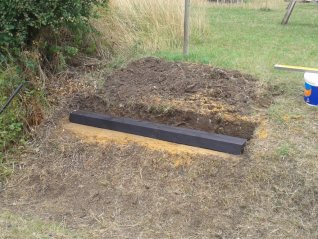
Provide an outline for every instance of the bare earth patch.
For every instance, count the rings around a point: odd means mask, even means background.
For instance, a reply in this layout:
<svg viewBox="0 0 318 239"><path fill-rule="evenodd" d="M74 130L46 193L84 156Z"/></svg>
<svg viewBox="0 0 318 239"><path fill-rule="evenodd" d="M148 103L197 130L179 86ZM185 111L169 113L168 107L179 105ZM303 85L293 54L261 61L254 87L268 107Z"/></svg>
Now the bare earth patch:
<svg viewBox="0 0 318 239"><path fill-rule="evenodd" d="M257 121L263 108L261 97L255 96L258 82L236 73L226 72L217 80L240 82L234 85L241 88L245 79L249 99L238 95L238 91L232 95L236 100L218 95L226 92L227 87L217 86L223 92L210 97L208 93L215 82L208 88L210 73L221 70L205 66L180 63L168 63L173 65L180 64L182 69L189 76L198 76L187 71L192 67L201 67L207 78L198 77L198 85L193 87L193 92L178 91L188 87L189 83L180 84L175 92L167 82L148 95L140 82L132 83L136 90L142 88L139 94L128 95L127 69L120 70L107 78L106 87L95 97L78 93L69 106L58 111L40 127L36 137L19 156L20 163L7 187L0 195L1 209L26 214L35 215L49 221L65 222L70 228L83 229L89 233L85 238L231 238L316 238L318 221L317 216L317 175L308 170L316 164L305 164L293 159L292 154L274 152L275 143L273 139L267 121ZM79 107L139 118L143 118L161 122L169 118L165 111L149 111L147 103L157 105L173 104L175 112L185 111L214 118L213 114L199 111L206 105L211 106L217 102L221 109L236 119L242 117L256 125L248 135L253 135L246 152L243 156L233 159L221 154L207 154L178 151L174 152L129 141L123 144L113 141L108 138L101 143L101 135L90 134L88 139L73 130L61 118L66 118L70 110ZM129 66L145 64L152 69L162 64L169 64L152 58L138 61ZM185 126L191 127L191 121L179 118L178 114L172 114L170 124L185 121ZM210 128L211 132L222 132L220 123L218 129ZM186 80L179 71L174 77L181 77L181 82ZM142 106L140 111L134 111L136 104ZM237 130L242 136L248 131ZM223 112L221 122L231 122L225 120ZM259 123L260 125L254 134L253 130ZM210 99L204 103L201 97ZM172 102L184 102L182 106ZM266 91L256 95L266 95ZM119 103L127 107L119 108ZM201 96L192 100L194 95ZM228 91L232 92L233 85ZM120 85L119 78L123 81Z"/></svg>
<svg viewBox="0 0 318 239"><path fill-rule="evenodd" d="M126 67L115 72L106 78L104 88L96 95L81 100L78 107L83 110L110 114L116 116L122 116L191 128L250 139L256 127L260 121L259 112L265 106L269 106L271 100L265 87L250 75L244 75L237 71L228 71L201 64L174 62L168 62L155 58L145 58L131 63Z"/></svg>

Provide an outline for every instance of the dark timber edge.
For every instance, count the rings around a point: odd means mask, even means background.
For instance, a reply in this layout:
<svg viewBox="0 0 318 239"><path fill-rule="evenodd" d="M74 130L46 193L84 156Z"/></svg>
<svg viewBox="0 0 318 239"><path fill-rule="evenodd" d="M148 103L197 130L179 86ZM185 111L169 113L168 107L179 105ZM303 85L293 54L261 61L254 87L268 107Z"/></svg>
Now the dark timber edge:
<svg viewBox="0 0 318 239"><path fill-rule="evenodd" d="M80 111L75 111L70 114L70 122L90 126L138 135L176 143L181 144L214 150L237 155L242 154L247 140L235 137L228 136L184 128L169 126L166 125L124 118L118 118L105 115Z"/></svg>

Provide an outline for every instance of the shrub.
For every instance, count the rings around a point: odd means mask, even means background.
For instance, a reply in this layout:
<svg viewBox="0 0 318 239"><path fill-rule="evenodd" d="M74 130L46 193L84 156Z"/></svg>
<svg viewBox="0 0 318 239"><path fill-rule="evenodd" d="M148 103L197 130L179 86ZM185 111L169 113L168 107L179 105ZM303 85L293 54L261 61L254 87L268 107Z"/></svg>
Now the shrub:
<svg viewBox="0 0 318 239"><path fill-rule="evenodd" d="M23 81L28 82L21 91L14 99L9 106L0 116L0 181L9 174L10 170L11 159L8 160L6 152L12 148L11 145L18 145L23 141L25 133L34 125L38 125L43 118L43 107L45 103L44 87L41 76L46 73L43 69L50 71L54 73L63 69L67 62L79 52L86 54L90 54L94 48L92 41L88 40L93 28L90 27L89 19L95 16L95 10L96 6L105 6L108 0L0 0L0 106L2 106L16 87Z"/></svg>
<svg viewBox="0 0 318 239"><path fill-rule="evenodd" d="M0 3L0 52L5 53L8 48L19 48L31 44L41 30L48 29L51 31L57 31L61 27L87 24L90 17L94 14L93 6L106 4L107 0L39 0L35 1L29 0L2 0Z"/></svg>
<svg viewBox="0 0 318 239"><path fill-rule="evenodd" d="M21 134L23 130L23 125L22 121L24 121L19 117L23 116L22 112L24 111L23 107L21 103L21 100L17 96L8 109L4 113L0 115L0 152L3 152L12 142L16 142ZM12 93L12 89L17 87L21 80L19 76L17 67L7 66L5 70L0 69L0 92L1 90L0 99L0 107L4 104L7 99L7 96Z"/></svg>

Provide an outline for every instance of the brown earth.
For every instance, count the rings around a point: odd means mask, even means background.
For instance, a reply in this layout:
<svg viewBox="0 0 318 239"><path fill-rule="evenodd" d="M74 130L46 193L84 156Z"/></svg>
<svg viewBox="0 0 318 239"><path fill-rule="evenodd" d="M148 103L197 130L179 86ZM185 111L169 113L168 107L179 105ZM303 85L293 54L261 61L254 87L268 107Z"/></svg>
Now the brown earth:
<svg viewBox="0 0 318 239"><path fill-rule="evenodd" d="M7 185L0 193L0 213L6 210L25 215L37 216L45 220L57 222L74 229L83 229L89 233L91 238L201 238L213 239L262 238L268 239L277 238L317 238L317 207L316 200L318 193L315 181L306 179L309 173L303 162L299 163L286 153L281 159L273 149L276 141L272 142L270 129L264 121L251 140L244 155L233 159L219 154L206 154L166 151L161 147L150 148L131 141L122 145L111 141L101 142L102 135L90 135L89 139L82 135L74 134L69 131L62 119L67 118L69 112L88 99L93 100L82 107L102 110L104 99L97 103L93 101L94 88L75 80L65 83L66 95L52 98L62 103L61 107L38 128L35 138L27 144L20 154L13 155L17 160L14 174ZM245 105L240 101L241 106L233 115L253 115L253 111L261 106L261 101L247 101L252 105ZM168 98L171 93L166 93L165 97L171 100L190 99L192 93L178 94ZM203 67L212 71L220 71L209 67L187 64L162 62L161 64ZM230 100L219 98L219 102L228 107ZM147 59L130 64L133 66L139 62L156 62L156 59ZM259 83L247 80L250 87L256 87ZM110 87L110 80L118 74L124 69L107 78ZM105 96L110 90L104 89L99 95ZM194 107L199 101L184 106ZM248 77L240 76L237 81L242 81ZM309 176L314 180L318 176L314 174ZM120 102L112 93L116 104ZM148 118L150 114L140 114ZM125 104L127 98L121 98ZM252 96L256 91L250 90ZM226 73L229 77L234 73ZM309 117L315 117L313 112ZM52 237L48 231L48 238Z"/></svg>
<svg viewBox="0 0 318 239"><path fill-rule="evenodd" d="M271 100L265 87L260 84L256 79L249 75L243 74L237 71L227 71L206 65L189 63L171 62L149 57L133 62L126 67L116 71L105 79L105 87L96 95L81 99L77 107L83 110L110 114L114 116L122 116L151 121L172 125L196 129L250 139L256 127L260 123L259 113L261 109L269 105Z"/></svg>

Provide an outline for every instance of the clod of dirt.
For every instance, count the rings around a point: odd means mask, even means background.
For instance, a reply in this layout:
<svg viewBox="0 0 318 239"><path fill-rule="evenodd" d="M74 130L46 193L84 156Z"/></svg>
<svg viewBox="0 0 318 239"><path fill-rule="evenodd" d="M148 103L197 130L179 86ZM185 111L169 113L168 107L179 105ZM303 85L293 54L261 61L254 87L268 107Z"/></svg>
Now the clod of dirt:
<svg viewBox="0 0 318 239"><path fill-rule="evenodd" d="M126 67L116 71L105 79L105 88L97 95L85 98L78 102L78 107L83 110L109 114L122 117L128 117L171 125L196 129L250 139L259 122L258 111L262 108L269 105L270 101L266 94L266 89L252 76L243 74L237 71L228 71L207 65L176 62L169 62L156 58L149 57L131 63Z"/></svg>

